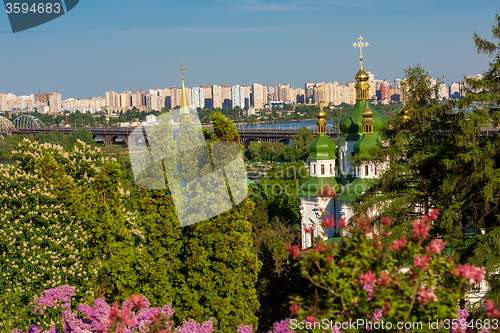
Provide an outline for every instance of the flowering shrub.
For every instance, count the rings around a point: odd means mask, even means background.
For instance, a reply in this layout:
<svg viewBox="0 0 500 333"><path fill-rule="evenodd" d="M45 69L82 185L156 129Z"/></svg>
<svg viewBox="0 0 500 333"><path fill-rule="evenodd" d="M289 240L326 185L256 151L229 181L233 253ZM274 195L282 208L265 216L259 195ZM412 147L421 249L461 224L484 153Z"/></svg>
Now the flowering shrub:
<svg viewBox="0 0 500 333"><path fill-rule="evenodd" d="M424 331L449 331L450 320L458 317L458 303L474 285L483 282L484 270L467 265L457 265L442 253L446 243L440 239L427 240L432 222L438 219L438 210L433 210L413 222L413 229L410 234L394 241L390 248L384 251L380 238L389 235L390 219L382 218L380 222L380 233L375 233L372 225L365 219L354 219L354 226L349 226L342 220L336 224L343 229L340 242L325 241L319 240L315 246L300 253L298 246L288 245L288 252L302 269L302 273L319 292L306 298L295 297L289 309L294 316L291 327L299 331L318 332L331 331L335 332L382 331L417 331L418 325L422 325ZM383 322L390 326L399 323L413 326L395 327L379 326ZM489 316L495 315L500 316L500 312L495 312L495 308L492 304ZM322 224L326 227L332 227L328 217Z"/></svg>
<svg viewBox="0 0 500 333"><path fill-rule="evenodd" d="M41 144L25 139L11 155L19 162L14 165L0 165L0 251L0 332L10 326L27 324L27 314L18 310L33 301L34 297L46 289L65 284L80 286L75 290L76 298L91 297L90 284L96 278L98 270L106 264L100 244L110 244L117 253L119 248L111 242L98 239L101 235L113 237L112 229L105 224L120 214L125 215L119 204L125 194L119 187L110 185L109 179L117 176L108 176L114 168L119 168L117 164L103 157L99 149L91 147L80 141L76 143L72 152L67 152L60 146L47 143ZM53 325L53 313L49 310L35 316L33 320L41 325ZM107 202L117 213L110 214L93 206L103 205ZM133 230L132 220L128 228ZM97 256L101 260L92 260ZM110 275L107 271L101 275ZM104 200L97 195L105 196ZM100 286L104 284L93 283Z"/></svg>
<svg viewBox="0 0 500 333"><path fill-rule="evenodd" d="M170 303L161 307L151 307L148 299L143 296L133 295L122 303L121 310L116 301L111 307L103 298L99 298L94 301L92 306L82 304L78 306L76 311L71 311L71 301L75 293L75 288L67 285L46 290L32 302L33 309L31 313L38 313L43 314L49 309L61 312L57 321L57 325L63 329L58 329L55 324L46 330L37 325L32 325L23 330L15 328L11 333L55 333L59 332L68 333L101 333L105 332L116 333L146 332L153 333L213 333L213 317L200 324L192 319L188 320L184 319L181 325L175 327L172 317L175 312ZM267 333L290 333L289 324L290 318L273 324L273 329ZM253 333L252 325L240 325L236 333Z"/></svg>
<svg viewBox="0 0 500 333"><path fill-rule="evenodd" d="M19 313L19 306L28 304L39 293L43 290L63 284L85 285L89 275L81 256L88 238L88 234L67 208L62 205L54 193L54 187L43 180L40 165L41 160L37 163L31 160L41 152L40 146L24 141L19 148L25 152L14 152L14 157L22 159L18 165L0 165L0 187L2 191L0 197L0 330L7 325L12 324L11 320L23 322L24 313ZM61 147L46 144L45 148L57 151L58 155L70 157L68 153L63 152ZM50 317L41 315L37 320L50 324ZM49 162L46 158L43 162Z"/></svg>
<svg viewBox="0 0 500 333"><path fill-rule="evenodd" d="M150 307L149 301L143 296L133 295L123 302L120 310L116 302L110 307L102 297L95 300L92 307L86 304L82 304L77 307L77 311L71 311L71 298L75 293L75 288L66 285L53 289L45 290L34 302L33 313L42 313L49 308L59 308L59 303L63 300L61 319L57 321L64 333L82 332L89 333L114 332L118 333L143 332L158 333L162 332L189 333L209 333L213 331L212 324L213 318L201 324L197 323L193 320L184 320L180 326L174 327L174 323L170 319L176 310L171 309L171 303L161 307ZM14 329L11 333L52 333L61 332L54 325L45 331L39 326L33 325L24 330Z"/></svg>

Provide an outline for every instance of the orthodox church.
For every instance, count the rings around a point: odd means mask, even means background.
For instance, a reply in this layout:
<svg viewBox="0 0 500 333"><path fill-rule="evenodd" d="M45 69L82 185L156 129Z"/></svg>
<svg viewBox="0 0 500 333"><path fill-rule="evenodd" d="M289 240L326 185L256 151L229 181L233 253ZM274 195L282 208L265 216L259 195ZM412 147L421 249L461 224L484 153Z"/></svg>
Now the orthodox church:
<svg viewBox="0 0 500 333"><path fill-rule="evenodd" d="M302 229L302 249L310 247L314 238L319 237L326 239L337 236L338 229L333 228L325 231L321 224L321 217L325 214L329 214L336 221L341 218L348 220L352 218L354 204L363 193L369 184L368 179L376 178L383 170L385 166L372 162L368 162L356 165L351 161L351 157L355 156L378 144L381 139L380 130L382 123L386 121L385 117L379 114L371 105L369 101L369 76L364 70L362 64L362 48L368 46L360 35L359 42L352 45L360 48L360 68L355 76L356 102L354 109L340 121L341 136L338 141L339 160L337 165L336 145L326 134L326 113L320 109L317 115L317 130L318 134L309 146L310 150L309 160L310 172L310 177L301 187L298 194L301 201ZM338 195L334 198L319 197L317 193L326 186L336 190Z"/></svg>

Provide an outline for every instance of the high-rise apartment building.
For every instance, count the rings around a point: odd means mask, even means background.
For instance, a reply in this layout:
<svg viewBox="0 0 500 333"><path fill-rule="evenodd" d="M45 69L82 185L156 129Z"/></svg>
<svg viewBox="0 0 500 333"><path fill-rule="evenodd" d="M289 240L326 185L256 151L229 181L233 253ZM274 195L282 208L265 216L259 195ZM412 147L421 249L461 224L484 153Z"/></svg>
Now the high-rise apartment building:
<svg viewBox="0 0 500 333"><path fill-rule="evenodd" d="M237 106L241 108L245 108L244 87L240 86L241 85L231 86L231 92L232 108L234 108Z"/></svg>
<svg viewBox="0 0 500 333"><path fill-rule="evenodd" d="M192 93L192 97L191 104L196 108L200 107L201 108L205 108L205 91L204 87L200 86L202 87L194 87L191 89Z"/></svg>
<svg viewBox="0 0 500 333"><path fill-rule="evenodd" d="M263 86L262 84L254 83L252 86L252 100L251 104L256 110L260 110L263 109L264 102L263 93Z"/></svg>
<svg viewBox="0 0 500 333"><path fill-rule="evenodd" d="M105 96L106 106L110 107L114 107L116 106L115 101L116 96L116 92L112 91L106 91Z"/></svg>
<svg viewBox="0 0 500 333"><path fill-rule="evenodd" d="M223 101L222 96L222 87L219 85L213 85L212 88L212 102L213 104L212 108L222 108Z"/></svg>
<svg viewBox="0 0 500 333"><path fill-rule="evenodd" d="M61 98L61 94L59 94L55 92L54 92L50 94L48 100L49 112L53 114L59 113L61 111L62 103Z"/></svg>

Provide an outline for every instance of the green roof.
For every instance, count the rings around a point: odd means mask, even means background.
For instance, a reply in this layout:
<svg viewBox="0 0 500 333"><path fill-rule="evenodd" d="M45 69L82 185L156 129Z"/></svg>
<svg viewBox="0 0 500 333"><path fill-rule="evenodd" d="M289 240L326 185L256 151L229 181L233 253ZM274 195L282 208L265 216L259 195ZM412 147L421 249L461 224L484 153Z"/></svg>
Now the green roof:
<svg viewBox="0 0 500 333"><path fill-rule="evenodd" d="M342 201L348 201L353 202L358 201L360 197L366 190L369 184L368 185L367 179L360 178L356 178L352 182L341 187L339 191L337 191L338 197L337 195L337 200Z"/></svg>
<svg viewBox="0 0 500 333"><path fill-rule="evenodd" d="M338 190L338 186L336 181L334 177L311 177L304 183L303 183L299 191L298 196L305 197L318 197L318 191L324 189L325 186L328 186L333 189Z"/></svg>
<svg viewBox="0 0 500 333"><path fill-rule="evenodd" d="M363 135L360 140L357 141L354 146L353 149L356 154L360 153L360 151L364 151L370 148L374 147L378 145L378 139L376 135L372 133L370 134L363 134Z"/></svg>
<svg viewBox="0 0 500 333"><path fill-rule="evenodd" d="M342 134L341 138L339 138L339 142L348 141L358 141L361 137L363 130L361 123L363 119L362 113L366 108L367 105L372 112L372 118L374 121L373 129L374 133L378 134L383 122L385 122L387 119L376 111L367 100L357 100L355 107L351 112L341 119L340 123L339 123Z"/></svg>
<svg viewBox="0 0 500 333"><path fill-rule="evenodd" d="M310 160L327 160L336 158L335 153L335 143L325 134L320 134L311 142L309 146L310 154L308 158Z"/></svg>

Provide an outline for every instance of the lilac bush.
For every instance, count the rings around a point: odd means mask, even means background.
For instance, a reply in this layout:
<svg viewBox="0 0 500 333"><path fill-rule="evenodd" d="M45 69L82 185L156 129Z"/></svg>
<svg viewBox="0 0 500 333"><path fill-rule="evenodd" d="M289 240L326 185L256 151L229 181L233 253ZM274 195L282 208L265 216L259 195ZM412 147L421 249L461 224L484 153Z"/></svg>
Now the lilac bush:
<svg viewBox="0 0 500 333"><path fill-rule="evenodd" d="M75 288L66 285L61 287L45 290L33 303L33 313L43 313L48 308L56 308L60 307L62 311L59 323L44 331L42 327L31 325L24 330L14 329L10 333L101 333L106 332L127 333L138 332L165 333L169 332L178 333L211 333L213 329L213 317L200 324L193 320L184 320L181 325L174 327L174 322L170 319L175 312L170 303L162 307L150 307L150 303L147 298L143 296L133 295L123 302L120 308L116 302L111 306L101 297L94 301L93 306L86 304L79 305L76 311L71 311L71 299L74 295Z"/></svg>
<svg viewBox="0 0 500 333"><path fill-rule="evenodd" d="M179 326L175 326L172 317L175 312L171 302L162 307L151 307L149 300L143 296L133 295L123 302L120 308L116 302L111 306L102 298L98 298L94 301L92 306L85 304L78 305L75 312L71 310L71 302L75 292L75 287L66 285L46 290L32 302L32 314L42 314L49 309L60 309L60 318L56 324L46 329L34 324L24 329L14 328L10 333L102 333L106 332L117 333L147 332L152 333L213 333L213 317L202 323L198 323L194 319L184 320ZM267 333L292 333L290 326L290 318L274 323L273 328ZM236 333L254 333L253 325L240 325Z"/></svg>

